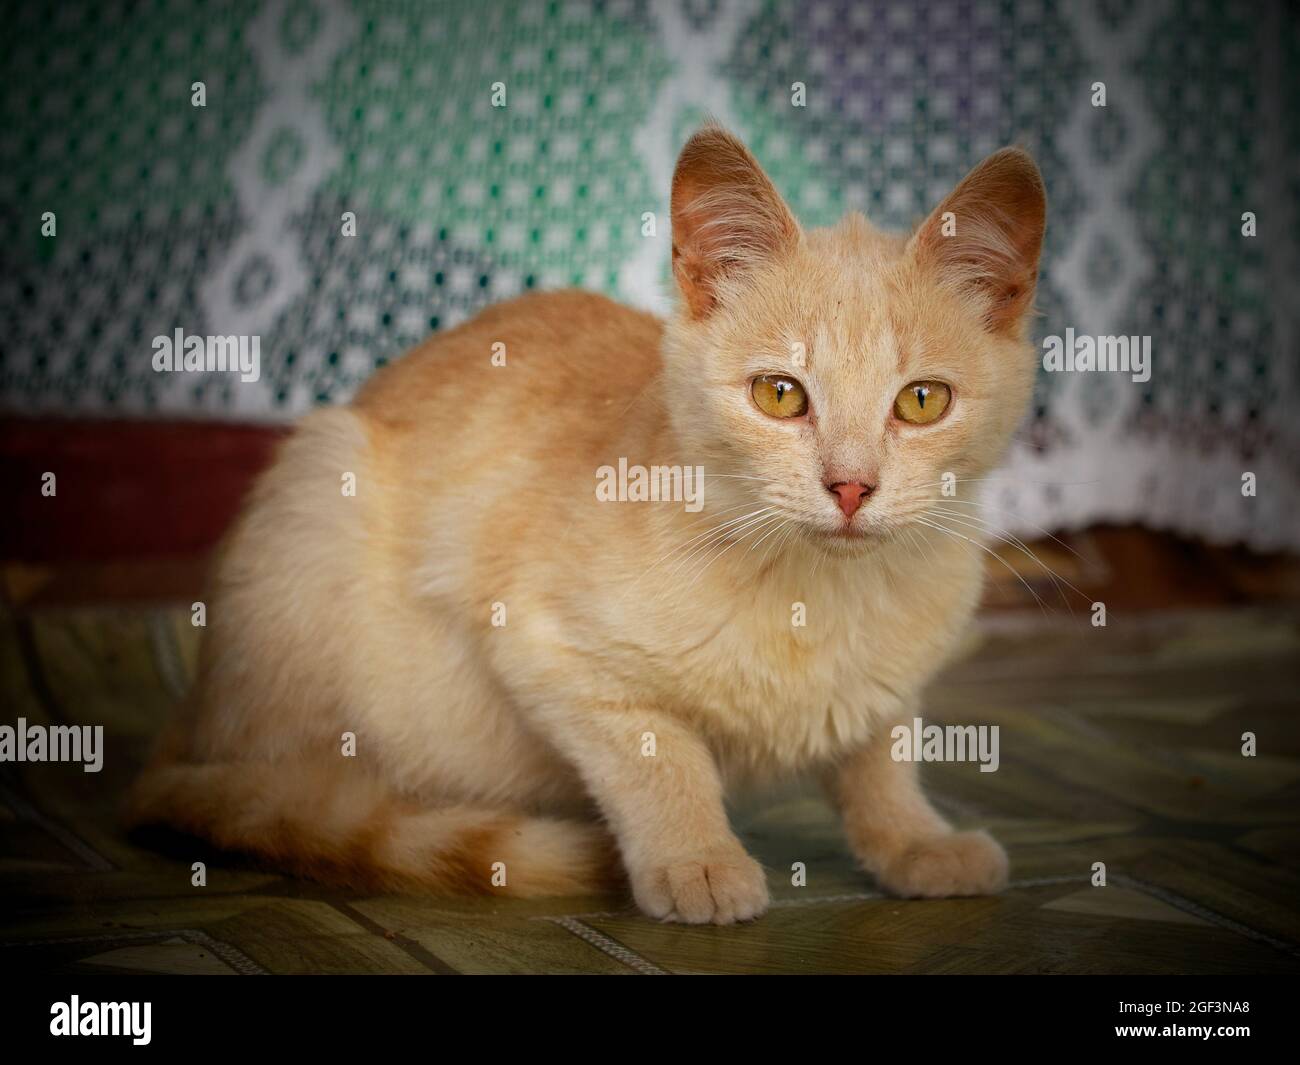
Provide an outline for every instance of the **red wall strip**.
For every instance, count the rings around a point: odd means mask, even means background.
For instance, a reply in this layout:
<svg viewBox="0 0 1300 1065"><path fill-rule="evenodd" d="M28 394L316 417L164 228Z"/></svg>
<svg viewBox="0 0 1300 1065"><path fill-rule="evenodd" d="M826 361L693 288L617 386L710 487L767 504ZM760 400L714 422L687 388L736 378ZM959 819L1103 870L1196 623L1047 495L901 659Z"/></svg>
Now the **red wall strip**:
<svg viewBox="0 0 1300 1065"><path fill-rule="evenodd" d="M270 462L275 445L288 431L280 428L191 422L86 421L0 418L0 492L7 512L0 526L0 559L30 562L106 561L204 553L214 545L234 517L253 477ZM55 495L42 495L43 474L55 474Z"/></svg>

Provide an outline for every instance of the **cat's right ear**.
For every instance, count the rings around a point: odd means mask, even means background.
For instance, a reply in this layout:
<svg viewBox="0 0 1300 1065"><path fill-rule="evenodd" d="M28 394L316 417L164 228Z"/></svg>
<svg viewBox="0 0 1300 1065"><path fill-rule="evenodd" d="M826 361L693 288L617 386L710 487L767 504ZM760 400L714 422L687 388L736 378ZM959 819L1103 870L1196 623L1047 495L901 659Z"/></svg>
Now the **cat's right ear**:
<svg viewBox="0 0 1300 1065"><path fill-rule="evenodd" d="M800 227L766 174L742 142L718 126L706 126L689 139L678 159L671 190L672 250L673 273L691 319L707 318L717 303L719 284L724 279L742 274L799 242Z"/></svg>

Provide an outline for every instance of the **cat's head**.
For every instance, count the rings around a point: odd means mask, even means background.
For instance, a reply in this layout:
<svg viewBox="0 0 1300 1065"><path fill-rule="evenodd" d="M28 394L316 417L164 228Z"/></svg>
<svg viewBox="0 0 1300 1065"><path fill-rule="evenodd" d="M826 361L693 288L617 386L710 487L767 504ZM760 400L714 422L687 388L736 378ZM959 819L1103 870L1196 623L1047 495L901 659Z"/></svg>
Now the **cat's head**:
<svg viewBox="0 0 1300 1065"><path fill-rule="evenodd" d="M948 474L961 487L985 475L1003 452L1031 394L1037 360L1024 332L1033 301L1045 218L1045 194L1039 171L1026 152L1004 148L976 167L909 238L880 233L860 214L848 214L836 227L804 232L756 160L739 141L718 127L706 127L690 139L679 157L672 188L673 271L682 299L666 333L664 399L685 460L704 466L711 504L766 506L818 542L850 554L908 527L932 507Z"/></svg>

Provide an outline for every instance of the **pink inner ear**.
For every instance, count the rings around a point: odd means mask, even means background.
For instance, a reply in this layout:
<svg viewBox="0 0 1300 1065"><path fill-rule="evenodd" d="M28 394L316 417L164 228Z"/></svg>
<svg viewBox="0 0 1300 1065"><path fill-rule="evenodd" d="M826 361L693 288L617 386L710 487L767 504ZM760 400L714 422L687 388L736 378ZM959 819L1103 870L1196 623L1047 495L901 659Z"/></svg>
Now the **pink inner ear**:
<svg viewBox="0 0 1300 1065"><path fill-rule="evenodd" d="M1017 333L1033 301L1045 218L1045 196L1039 172L1027 153L1005 148L976 167L930 216L912 240L918 254L950 283L981 294L987 303L986 320L993 331ZM956 230L945 232L944 216L951 212Z"/></svg>

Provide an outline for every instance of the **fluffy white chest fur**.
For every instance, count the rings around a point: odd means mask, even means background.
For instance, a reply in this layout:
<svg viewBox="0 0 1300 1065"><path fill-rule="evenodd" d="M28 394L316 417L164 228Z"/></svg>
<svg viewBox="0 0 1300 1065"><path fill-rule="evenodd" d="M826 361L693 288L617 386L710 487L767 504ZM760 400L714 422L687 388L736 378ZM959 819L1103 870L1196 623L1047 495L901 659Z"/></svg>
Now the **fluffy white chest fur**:
<svg viewBox="0 0 1300 1065"><path fill-rule="evenodd" d="M901 718L910 710L921 688L945 662L978 598L981 568L969 552L936 536L933 541L905 540L883 546L878 556L852 568L813 553L788 555L767 565L741 541L710 565L711 556L679 568L701 576L691 583L664 566L665 587L616 559L612 568L586 557L587 580L565 592L563 612L548 612L543 595L536 602L525 594L492 641L501 645L491 659L499 664L509 687L514 663L540 654L572 664L566 675L552 677L541 691L533 677L522 678L521 700L569 699L644 705L675 714L705 735L727 778L743 784L811 767L838 757L866 740L877 723ZM646 566L670 549L659 541L645 550Z"/></svg>

